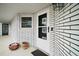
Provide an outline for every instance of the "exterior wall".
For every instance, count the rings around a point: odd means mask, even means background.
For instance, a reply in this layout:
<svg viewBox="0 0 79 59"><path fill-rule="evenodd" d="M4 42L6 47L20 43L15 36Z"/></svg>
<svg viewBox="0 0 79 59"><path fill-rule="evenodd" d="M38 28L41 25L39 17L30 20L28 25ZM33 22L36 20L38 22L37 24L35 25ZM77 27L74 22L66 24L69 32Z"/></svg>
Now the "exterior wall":
<svg viewBox="0 0 79 59"><path fill-rule="evenodd" d="M36 47L38 34L38 32L37 34L38 30L37 25L38 27L37 20L37 13L34 13L33 16L33 39L34 37L33 43L34 47Z"/></svg>
<svg viewBox="0 0 79 59"><path fill-rule="evenodd" d="M55 25L54 21L55 23L55 13L53 9L53 8L52 4L49 8L50 12L49 10L49 21L50 33L50 41L49 39L50 43L50 55L54 55L55 51L54 52L55 44L55 38L54 40L55 36L54 38L55 34L54 27ZM53 31L51 31L51 28L53 28Z"/></svg>
<svg viewBox="0 0 79 59"><path fill-rule="evenodd" d="M19 34L18 27L19 29L18 20L18 16L15 16L9 26L11 28L9 30L11 38L12 38L13 42L19 42L18 36Z"/></svg>
<svg viewBox="0 0 79 59"><path fill-rule="evenodd" d="M73 3L75 4L68 4L60 11L59 12L55 11L55 55L64 56L79 56L79 4Z"/></svg>

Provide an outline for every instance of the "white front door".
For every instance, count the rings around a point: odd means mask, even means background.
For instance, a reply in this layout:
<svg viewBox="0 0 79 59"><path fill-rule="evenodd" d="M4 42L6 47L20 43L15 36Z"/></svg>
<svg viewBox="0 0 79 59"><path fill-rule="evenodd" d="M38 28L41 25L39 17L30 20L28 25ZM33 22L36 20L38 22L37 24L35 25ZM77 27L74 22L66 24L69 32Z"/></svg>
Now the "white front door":
<svg viewBox="0 0 79 59"><path fill-rule="evenodd" d="M21 42L25 41L30 43L30 45L33 45L33 16L31 15L24 15L20 16L20 42Z"/></svg>
<svg viewBox="0 0 79 59"><path fill-rule="evenodd" d="M50 47L49 43L50 45L49 40L49 10L47 9L41 12L39 12L37 18L38 16L38 32L37 45L38 48L48 53L50 53L50 50L49 45Z"/></svg>

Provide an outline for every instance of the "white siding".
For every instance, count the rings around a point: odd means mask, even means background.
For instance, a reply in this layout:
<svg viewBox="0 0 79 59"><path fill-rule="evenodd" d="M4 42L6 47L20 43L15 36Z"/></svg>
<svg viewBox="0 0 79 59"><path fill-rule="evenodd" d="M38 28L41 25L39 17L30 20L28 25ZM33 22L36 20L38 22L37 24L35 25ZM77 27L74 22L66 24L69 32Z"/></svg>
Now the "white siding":
<svg viewBox="0 0 79 59"><path fill-rule="evenodd" d="M55 53L54 48L55 48L54 45L55 47L54 42L55 44L54 40L55 42L54 37L54 24L55 20L54 17L54 13L53 6L50 6L49 9L50 10L49 13L49 20L50 32L50 41L49 39L50 43L50 55L54 55L54 51ZM51 31L51 29L53 26L53 31Z"/></svg>
<svg viewBox="0 0 79 59"><path fill-rule="evenodd" d="M34 13L34 14L33 18L34 16L33 20L34 18L33 23L33 34L34 38L33 42L34 44L32 45L36 46L37 42L38 32L37 34L38 30L37 25L38 27L37 20L37 13Z"/></svg>
<svg viewBox="0 0 79 59"><path fill-rule="evenodd" d="M18 27L19 29L18 22L18 16L15 16L12 21L10 25L10 30L11 34L10 32L13 42L19 42L18 35Z"/></svg>

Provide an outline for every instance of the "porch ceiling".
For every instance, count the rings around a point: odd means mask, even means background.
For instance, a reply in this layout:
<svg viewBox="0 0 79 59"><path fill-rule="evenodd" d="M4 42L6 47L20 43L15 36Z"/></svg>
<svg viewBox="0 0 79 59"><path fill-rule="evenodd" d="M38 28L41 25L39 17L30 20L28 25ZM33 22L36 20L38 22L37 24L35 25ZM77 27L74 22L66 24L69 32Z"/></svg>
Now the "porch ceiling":
<svg viewBox="0 0 79 59"><path fill-rule="evenodd" d="M43 8L45 8L45 7L50 5L50 3L0 3L0 22L10 22L12 20L13 16L17 14L18 13L33 13L38 11Z"/></svg>

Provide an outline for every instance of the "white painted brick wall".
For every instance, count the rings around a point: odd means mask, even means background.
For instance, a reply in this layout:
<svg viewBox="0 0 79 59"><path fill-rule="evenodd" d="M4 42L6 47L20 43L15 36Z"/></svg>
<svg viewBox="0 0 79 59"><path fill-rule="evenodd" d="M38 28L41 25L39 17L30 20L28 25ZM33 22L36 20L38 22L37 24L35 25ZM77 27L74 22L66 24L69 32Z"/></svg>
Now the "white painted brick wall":
<svg viewBox="0 0 79 59"><path fill-rule="evenodd" d="M57 54L55 52L55 55L60 55L59 56L63 55L63 53L69 56L69 55L73 56L76 55L74 56L78 55L79 57L79 24L78 26L79 22L79 14L78 16L79 12L79 4L74 3L72 4L67 4L67 6L63 7L65 8L60 11L61 12L55 11L56 12L55 17L56 15L55 20L56 22L55 23L56 27L55 25L56 28L55 33L55 42L58 42L54 44L57 46L56 44L59 44L59 46L54 48L55 51L60 52ZM63 51L62 49L63 46ZM74 20L76 21L73 21ZM60 50L57 50L58 49Z"/></svg>

